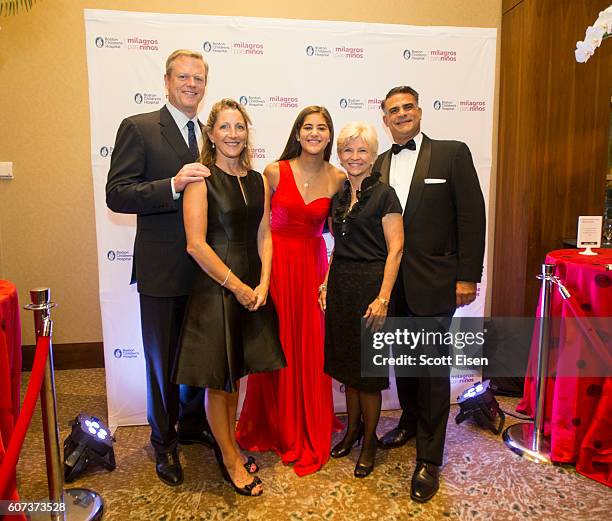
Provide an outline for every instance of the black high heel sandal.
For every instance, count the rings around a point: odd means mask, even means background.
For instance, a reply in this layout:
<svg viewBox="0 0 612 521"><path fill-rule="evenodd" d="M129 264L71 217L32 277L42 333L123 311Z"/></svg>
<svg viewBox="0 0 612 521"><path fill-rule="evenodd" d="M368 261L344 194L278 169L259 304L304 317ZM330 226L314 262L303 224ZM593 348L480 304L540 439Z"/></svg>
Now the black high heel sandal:
<svg viewBox="0 0 612 521"><path fill-rule="evenodd" d="M341 458L345 457L349 455L355 443L360 444L363 439L364 433L364 424L360 423L357 429L357 434L354 440L347 439L349 435L347 427L347 432L344 437L339 443L334 446L330 452L330 456L333 458Z"/></svg>
<svg viewBox="0 0 612 521"><path fill-rule="evenodd" d="M375 458L377 450L378 444L378 439L375 434L373 441L363 444L361 452L357 463L354 472L354 476L357 478L364 478L368 476L373 470L375 465ZM372 448L372 459L370 464L365 464L361 462L362 455L368 450L369 446L373 447Z"/></svg>
<svg viewBox="0 0 612 521"><path fill-rule="evenodd" d="M258 472L260 469L254 457L252 456L248 456L246 461L243 466L249 474L253 474Z"/></svg>
<svg viewBox="0 0 612 521"><path fill-rule="evenodd" d="M215 457L220 469L223 479L229 483L233 487L235 491L241 495L255 497L260 496L263 492L263 490L256 494L253 494L252 491L256 486L262 484L261 478L255 476L252 481L243 487L238 487L233 481L223 461L221 449L216 446L214 450Z"/></svg>

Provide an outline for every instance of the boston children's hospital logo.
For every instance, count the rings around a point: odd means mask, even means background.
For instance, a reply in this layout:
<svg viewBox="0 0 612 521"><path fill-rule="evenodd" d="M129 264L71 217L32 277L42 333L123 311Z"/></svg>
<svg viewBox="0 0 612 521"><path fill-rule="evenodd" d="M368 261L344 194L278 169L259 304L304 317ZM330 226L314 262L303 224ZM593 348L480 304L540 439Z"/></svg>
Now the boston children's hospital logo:
<svg viewBox="0 0 612 521"><path fill-rule="evenodd" d="M139 357L139 351L133 348L127 347L117 348L113 350L113 356L117 359L134 359Z"/></svg>
<svg viewBox="0 0 612 521"><path fill-rule="evenodd" d="M262 107L266 105L266 99L260 96L242 95L239 98L240 104L244 106L255 107Z"/></svg>
<svg viewBox="0 0 612 521"><path fill-rule="evenodd" d="M453 100L437 99L433 103L434 110L439 111L457 111L457 102Z"/></svg>
<svg viewBox="0 0 612 521"><path fill-rule="evenodd" d="M113 147L106 146L102 146L100 149L100 156L104 158L105 158L112 154Z"/></svg>
<svg viewBox="0 0 612 521"><path fill-rule="evenodd" d="M111 49L121 49L124 45L124 40L120 38L109 36L96 36L94 40L95 46L100 49L102 48Z"/></svg>
<svg viewBox="0 0 612 521"><path fill-rule="evenodd" d="M341 98L339 101L339 105L341 109L362 109L366 106L363 100L358 98Z"/></svg>
<svg viewBox="0 0 612 521"><path fill-rule="evenodd" d="M230 46L227 42L219 41L203 41L202 48L205 53L213 53L228 54L230 51Z"/></svg>
<svg viewBox="0 0 612 521"><path fill-rule="evenodd" d="M130 251L124 250L109 250L107 253L107 259L112 262L113 261L132 261L134 255Z"/></svg>
<svg viewBox="0 0 612 521"><path fill-rule="evenodd" d="M419 61L457 62L457 53L455 50L445 49L403 49L403 56L404 60Z"/></svg>
<svg viewBox="0 0 612 521"><path fill-rule="evenodd" d="M162 104L162 96L158 94L154 93L146 93L136 92L133 98L135 103L139 105L144 103L146 105L157 105Z"/></svg>
<svg viewBox="0 0 612 521"><path fill-rule="evenodd" d="M306 46L305 51L306 55L310 57L328 57L332 55L332 50L330 47L317 45L310 45L310 44Z"/></svg>

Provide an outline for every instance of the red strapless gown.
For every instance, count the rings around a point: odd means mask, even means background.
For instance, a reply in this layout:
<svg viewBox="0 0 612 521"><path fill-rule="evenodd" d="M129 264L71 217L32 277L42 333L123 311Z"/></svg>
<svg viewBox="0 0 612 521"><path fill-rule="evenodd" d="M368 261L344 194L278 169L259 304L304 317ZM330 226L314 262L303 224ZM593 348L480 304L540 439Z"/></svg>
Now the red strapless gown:
<svg viewBox="0 0 612 521"><path fill-rule="evenodd" d="M325 464L329 457L332 429L343 427L334 416L331 378L324 373L324 317L318 305L318 287L324 279L328 264L322 229L330 208L330 199L325 197L305 204L295 182L289 163L281 160L279 184L271 200L273 251L270 292L279 317L280 338L287 362L286 368L274 372L249 375L245 399L237 428L237 439L242 448L252 451L276 451L285 464L294 463L295 472L299 477L314 472Z"/></svg>

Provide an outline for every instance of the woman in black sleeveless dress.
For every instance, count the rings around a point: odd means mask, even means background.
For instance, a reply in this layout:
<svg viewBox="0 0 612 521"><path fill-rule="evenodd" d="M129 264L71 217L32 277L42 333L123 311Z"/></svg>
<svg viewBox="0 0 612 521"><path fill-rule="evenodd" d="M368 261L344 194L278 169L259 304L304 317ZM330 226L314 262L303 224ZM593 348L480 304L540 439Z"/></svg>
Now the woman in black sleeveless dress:
<svg viewBox="0 0 612 521"><path fill-rule="evenodd" d="M332 199L331 224L335 242L333 256L326 281L320 288L320 304L325 310L325 372L346 386L348 424L344 438L332 449L330 456L337 458L347 456L356 441L363 436L363 446L353 475L361 478L367 476L373 469L377 443L376 430L381 408L381 391L388 387L388 378L365 378L361 376L361 319L365 316L368 335L380 329L385 321L392 289L395 283L402 254L404 237L401 205L393 188L379 181L380 174L371 172L378 146L376 132L369 124L353 123L342 128L337 141L338 157L347 174L344 191Z"/></svg>
<svg viewBox="0 0 612 521"><path fill-rule="evenodd" d="M185 191L183 206L188 251L200 267L188 305L182 331L175 378L177 383L206 387L206 411L213 434L218 444L216 455L224 477L243 495L260 495L263 489L260 479L248 474L258 470L251 458L246 465L235 438L235 425L238 397L238 380L247 374L280 369L286 365L278 337L276 315L272 303L267 301L271 263L272 245L269 224L269 192L265 179L251 168L248 147L248 125L250 121L244 108L233 100L224 99L213 105L203 136L202 162L210 168L212 175L203 182L190 184Z"/></svg>

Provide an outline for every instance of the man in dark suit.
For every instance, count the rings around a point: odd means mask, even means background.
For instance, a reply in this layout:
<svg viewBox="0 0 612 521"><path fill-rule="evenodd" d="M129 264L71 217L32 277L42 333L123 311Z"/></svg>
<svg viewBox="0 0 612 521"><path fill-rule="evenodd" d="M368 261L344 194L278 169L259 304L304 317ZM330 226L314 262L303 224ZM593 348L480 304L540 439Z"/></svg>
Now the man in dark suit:
<svg viewBox="0 0 612 521"><path fill-rule="evenodd" d="M442 317L442 321L448 324L457 307L469 304L476 298L476 287L482 276L486 226L484 200L470 152L466 144L458 141L433 140L420 132L422 110L418 104L418 93L410 87L402 86L391 90L382 102L383 120L394 140L393 147L379 156L373 170L381 172L381 179L394 187L404 208L405 248L394 293L395 308L393 315L399 317ZM448 377L416 377L396 378L399 401L403 412L398 425L381 439L383 448L399 447L416 434L417 464L412 478L411 497L416 501L427 502L439 489L439 469L442 463L446 428L450 406L450 382Z"/></svg>
<svg viewBox="0 0 612 521"><path fill-rule="evenodd" d="M189 183L202 181L209 173L208 169L198 162L202 132L197 116L198 107L204 95L207 79L208 67L201 54L186 50L177 50L168 57L164 79L167 92L167 104L158 111L132 116L123 120L118 130L106 187L107 206L115 212L137 214L137 224L131 282L136 282L140 296L142 334L147 374L147 417L152 430L151 441L156 454L156 471L159 478L168 485L179 485L184 479L177 449L177 442L188 444L194 443L215 444L205 418L203 389L175 385L171 380L183 317L196 265L187 253L183 221L181 193ZM175 427L178 420L178 437Z"/></svg>

